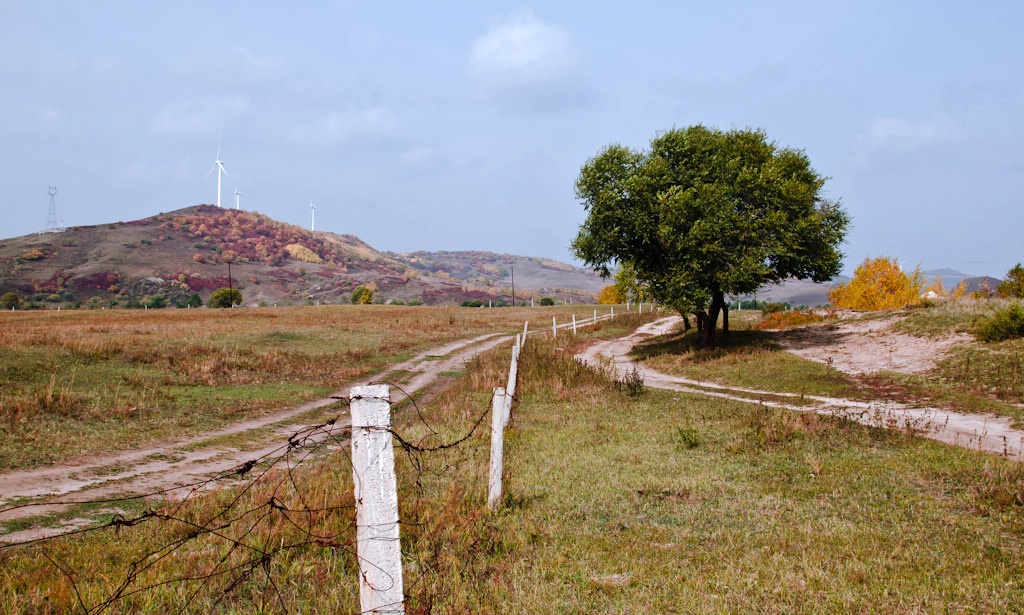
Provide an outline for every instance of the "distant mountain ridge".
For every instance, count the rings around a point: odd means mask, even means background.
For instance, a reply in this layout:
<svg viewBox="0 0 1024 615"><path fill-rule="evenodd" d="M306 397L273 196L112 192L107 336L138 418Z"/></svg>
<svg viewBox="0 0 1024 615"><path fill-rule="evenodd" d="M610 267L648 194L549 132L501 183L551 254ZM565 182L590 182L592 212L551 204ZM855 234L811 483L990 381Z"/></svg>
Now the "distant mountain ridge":
<svg viewBox="0 0 1024 615"><path fill-rule="evenodd" d="M372 287L376 302L418 300L427 304L448 305L470 299L509 303L511 299L511 273L515 273L516 300L550 294L564 301L591 302L603 283L594 273L548 259L486 252L382 253L353 235L308 230L272 219L256 212L198 205L133 221L74 227L0 240L0 293L15 292L34 301L96 305L123 304L158 295L171 304L181 303L197 292L204 301L214 289L230 285L242 289L246 304L314 301L346 304L356 285Z"/></svg>

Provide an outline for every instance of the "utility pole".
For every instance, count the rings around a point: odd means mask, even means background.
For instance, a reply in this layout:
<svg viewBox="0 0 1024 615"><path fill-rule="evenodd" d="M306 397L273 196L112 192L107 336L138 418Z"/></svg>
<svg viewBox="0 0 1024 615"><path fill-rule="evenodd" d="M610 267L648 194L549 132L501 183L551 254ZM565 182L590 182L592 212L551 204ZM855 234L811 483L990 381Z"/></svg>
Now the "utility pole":
<svg viewBox="0 0 1024 615"><path fill-rule="evenodd" d="M511 273L511 280L512 302L512 307L515 307L516 304L515 299L514 273L514 265L510 265Z"/></svg>
<svg viewBox="0 0 1024 615"><path fill-rule="evenodd" d="M231 271L231 263L229 260L227 263L228 267L229 287L229 293L233 294Z"/></svg>

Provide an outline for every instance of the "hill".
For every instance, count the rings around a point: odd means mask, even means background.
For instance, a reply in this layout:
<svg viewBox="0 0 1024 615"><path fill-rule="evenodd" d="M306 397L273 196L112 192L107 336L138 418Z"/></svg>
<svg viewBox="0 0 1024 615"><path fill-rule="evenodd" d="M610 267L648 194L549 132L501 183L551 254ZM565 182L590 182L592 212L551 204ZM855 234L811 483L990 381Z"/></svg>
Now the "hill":
<svg viewBox="0 0 1024 615"><path fill-rule="evenodd" d="M600 278L566 264L537 258L476 252L389 254L380 252L353 235L315 232L275 220L255 212L200 205L133 221L59 229L0 241L0 293L13 292L36 304L132 305L158 295L168 304L184 304L195 292L204 302L215 289L230 285L242 289L246 304L305 302L346 303L356 286L367 285L375 292L375 302L420 300L428 304L454 304L469 299L510 303L512 293L499 264L516 267L517 300L556 291L558 299L592 303L594 291L601 287Z"/></svg>

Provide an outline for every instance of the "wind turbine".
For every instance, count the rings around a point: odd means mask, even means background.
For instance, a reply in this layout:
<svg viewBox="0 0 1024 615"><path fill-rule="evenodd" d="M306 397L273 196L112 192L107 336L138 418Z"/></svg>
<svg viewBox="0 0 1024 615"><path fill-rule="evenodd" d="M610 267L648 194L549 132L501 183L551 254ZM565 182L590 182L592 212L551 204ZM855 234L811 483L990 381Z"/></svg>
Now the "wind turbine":
<svg viewBox="0 0 1024 615"><path fill-rule="evenodd" d="M315 213L316 207L314 203L310 199L309 205L310 209L311 221L311 231L315 231Z"/></svg>
<svg viewBox="0 0 1024 615"><path fill-rule="evenodd" d="M221 207L221 174L227 174L223 164L219 157L220 149L220 145L218 142L218 147L217 156L214 165L208 172L206 177L209 177L210 173L212 173L214 169L217 169L218 175L217 202L217 206Z"/></svg>
<svg viewBox="0 0 1024 615"><path fill-rule="evenodd" d="M240 209L239 202L240 204L240 199L239 197L243 194L238 191L236 186L234 194L235 194L235 208L236 210Z"/></svg>

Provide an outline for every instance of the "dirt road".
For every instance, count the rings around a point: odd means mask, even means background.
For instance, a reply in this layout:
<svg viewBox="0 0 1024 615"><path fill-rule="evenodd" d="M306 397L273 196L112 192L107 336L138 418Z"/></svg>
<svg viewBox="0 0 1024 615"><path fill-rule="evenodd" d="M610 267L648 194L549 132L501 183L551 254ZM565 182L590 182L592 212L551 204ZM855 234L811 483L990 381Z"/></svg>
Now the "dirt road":
<svg viewBox="0 0 1024 615"><path fill-rule="evenodd" d="M724 386L668 375L633 362L627 355L634 345L647 338L671 332L679 320L679 316L669 316L643 326L632 334L616 340L598 342L576 357L591 364L609 360L621 374L637 365L647 386L673 390L805 412L809 411L840 416L871 426L900 429L911 429L923 436L951 444L1024 460L1024 431L1012 428L1009 420L991 415L965 414L938 408L922 407L887 401L860 402L846 399ZM846 356L842 349L818 346L819 356ZM786 398L801 399L805 402L812 401L814 405L799 405L777 400ZM881 331L882 327L874 327L873 331ZM761 396L771 399L757 399Z"/></svg>
<svg viewBox="0 0 1024 615"><path fill-rule="evenodd" d="M43 505L0 510L0 522L56 512L66 508L58 502L64 500L151 493L191 484L238 467L250 460L273 454L287 444L287 438L297 431L310 426L308 412L338 403L339 398L347 398L350 387L369 384L401 369L401 390L410 395L433 383L442 373L461 369L466 361L478 354L511 340L513 335L490 334L435 347L372 377L346 384L331 396L302 404L288 409L181 440L55 466L0 474L0 507L28 498L45 498ZM0 538L4 541L17 541L66 531L77 524L69 522L60 527L8 534ZM348 425L348 416L343 416L333 427L337 431ZM395 389L393 400L400 401L401 393ZM347 415L347 409L339 407L338 414ZM246 439L257 444L245 444Z"/></svg>

